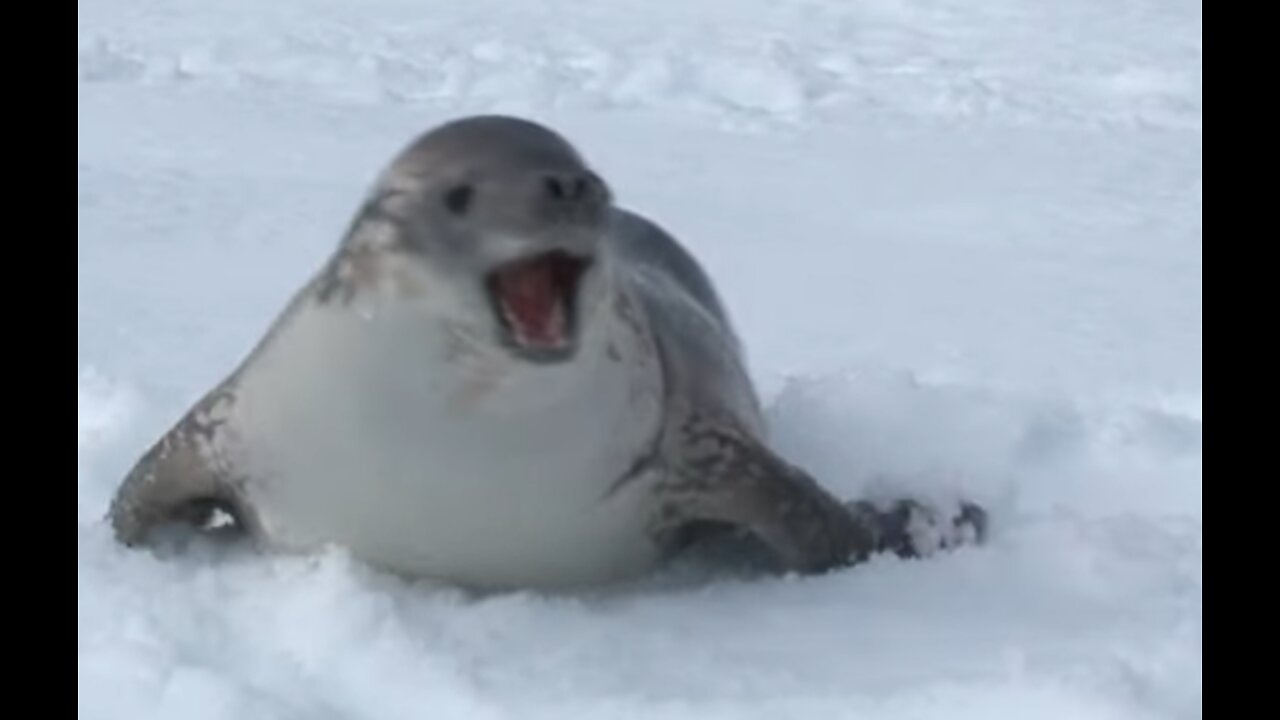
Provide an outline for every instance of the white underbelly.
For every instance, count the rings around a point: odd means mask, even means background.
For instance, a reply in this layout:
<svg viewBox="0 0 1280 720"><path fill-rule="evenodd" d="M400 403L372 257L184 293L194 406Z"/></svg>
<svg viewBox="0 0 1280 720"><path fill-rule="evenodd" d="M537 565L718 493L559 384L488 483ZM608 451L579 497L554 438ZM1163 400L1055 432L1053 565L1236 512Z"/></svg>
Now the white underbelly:
<svg viewBox="0 0 1280 720"><path fill-rule="evenodd" d="M366 562L397 572L484 587L558 586L607 581L642 571L657 558L646 529L652 510L643 482L629 482L623 492L610 492L652 437L659 410L654 374L616 361L545 367L503 362L502 373L474 364L443 364L441 340L429 332L405 338L395 319L345 320L337 333L332 316L321 325L306 316L260 357L233 414L243 437L263 439L245 446L255 471L248 492L268 540L284 548L307 549L330 543L344 546Z"/></svg>

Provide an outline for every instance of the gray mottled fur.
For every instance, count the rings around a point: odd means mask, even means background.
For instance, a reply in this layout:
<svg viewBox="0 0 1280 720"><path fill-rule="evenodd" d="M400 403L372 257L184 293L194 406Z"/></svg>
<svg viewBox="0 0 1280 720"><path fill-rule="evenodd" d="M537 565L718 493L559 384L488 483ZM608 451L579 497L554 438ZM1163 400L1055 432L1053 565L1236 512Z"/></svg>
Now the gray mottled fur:
<svg viewBox="0 0 1280 720"><path fill-rule="evenodd" d="M649 447L637 450L635 465L612 484L615 490L637 478L654 478L640 469L659 469L650 491L657 494L658 512L648 522L654 542L673 549L690 540L690 530L705 526L743 530L764 542L788 568L815 573L848 564L882 550L910 556L919 552L910 529L912 517L944 525L920 505L904 500L885 510L865 502L846 504L837 500L807 474L767 449L761 408L737 336L712 282L692 255L656 223L632 211L610 206L602 252L621 269L615 274L626 290L615 301L622 320L645 325L656 344L663 370L665 423ZM235 460L207 451L209 435L220 430L219 402L234 401L235 378L253 359L252 353L246 363L204 398L144 455L124 480L109 513L119 541L132 545L145 542L151 530L170 521L196 521L213 505L228 510L251 536L257 531L253 508L246 502ZM566 143L535 124L491 116L445 126L462 141L413 145L392 167L389 176L413 177L414 168L426 167L462 178L483 178L484 168L511 162L512 152L538 163L541 154L578 157ZM405 195L405 189L381 187L365 204L333 258L298 298L312 296L322 302L347 301L355 290L339 273L340 264L369 249L352 243L363 223L386 223L409 246L434 229L405 223L420 199ZM981 533L986 521L981 510L969 505L957 521ZM513 215L509 222L526 222L529 234L541 233L546 217ZM495 129L507 135L499 145L484 140ZM430 243L418 243L420 252L431 253Z"/></svg>

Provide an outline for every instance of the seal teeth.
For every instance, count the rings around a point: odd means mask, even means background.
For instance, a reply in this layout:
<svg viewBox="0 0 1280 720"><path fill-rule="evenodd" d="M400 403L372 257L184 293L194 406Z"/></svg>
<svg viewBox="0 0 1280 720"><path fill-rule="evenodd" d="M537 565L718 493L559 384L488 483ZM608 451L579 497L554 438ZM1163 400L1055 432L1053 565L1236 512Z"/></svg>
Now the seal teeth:
<svg viewBox="0 0 1280 720"><path fill-rule="evenodd" d="M530 350L559 350L571 345L574 302L581 274L585 267L585 261L556 251L504 265L490 275L489 290L508 340L517 347Z"/></svg>
<svg viewBox="0 0 1280 720"><path fill-rule="evenodd" d="M564 302L557 288L523 283L517 280L513 282L514 288L503 293L501 303L503 315L512 329L516 339L525 345L559 345L567 341L567 332Z"/></svg>

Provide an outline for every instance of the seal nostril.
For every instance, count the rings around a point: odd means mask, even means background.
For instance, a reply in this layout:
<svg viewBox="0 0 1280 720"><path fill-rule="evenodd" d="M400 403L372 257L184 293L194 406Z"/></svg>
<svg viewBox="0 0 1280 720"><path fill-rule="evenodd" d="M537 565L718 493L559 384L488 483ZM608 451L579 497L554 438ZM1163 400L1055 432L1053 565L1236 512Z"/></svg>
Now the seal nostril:
<svg viewBox="0 0 1280 720"><path fill-rule="evenodd" d="M545 173L537 177L542 186L534 185L538 190L538 201L547 205L563 208L578 208L589 209L609 201L608 189L595 174L589 171Z"/></svg>
<svg viewBox="0 0 1280 720"><path fill-rule="evenodd" d="M453 213L460 216L466 213L472 201L474 190L472 186L463 184L453 187L444 194L443 201L446 207Z"/></svg>
<svg viewBox="0 0 1280 720"><path fill-rule="evenodd" d="M551 197L558 200L565 198L565 189L559 178L552 176L547 176L544 180L545 186Z"/></svg>

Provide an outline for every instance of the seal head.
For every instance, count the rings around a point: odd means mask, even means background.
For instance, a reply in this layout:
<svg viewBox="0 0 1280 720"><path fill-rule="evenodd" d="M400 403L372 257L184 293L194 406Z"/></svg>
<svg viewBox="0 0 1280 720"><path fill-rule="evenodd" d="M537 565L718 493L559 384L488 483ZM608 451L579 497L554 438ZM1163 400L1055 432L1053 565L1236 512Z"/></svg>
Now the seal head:
<svg viewBox="0 0 1280 720"><path fill-rule="evenodd" d="M487 311L494 341L522 360L541 363L565 362L575 354L584 318L592 314L602 295L591 281L599 269L600 248L612 205L612 191L564 138L542 126L513 117L487 116L448 123L422 136L398 156L381 178L372 208L391 215L399 227L395 236L405 251L425 260L436 283L454 283L453 292L473 301L460 304ZM358 231L348 236L348 244L358 245L367 237Z"/></svg>

